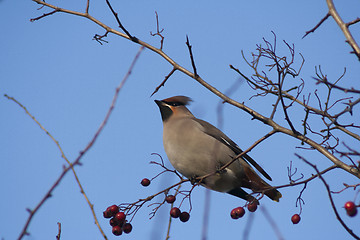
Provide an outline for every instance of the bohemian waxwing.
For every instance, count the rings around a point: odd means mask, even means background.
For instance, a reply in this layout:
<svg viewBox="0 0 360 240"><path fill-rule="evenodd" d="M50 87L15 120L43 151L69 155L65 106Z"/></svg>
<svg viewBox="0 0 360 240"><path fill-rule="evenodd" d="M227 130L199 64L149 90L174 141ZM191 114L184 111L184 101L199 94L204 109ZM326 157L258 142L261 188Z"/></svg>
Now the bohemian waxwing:
<svg viewBox="0 0 360 240"><path fill-rule="evenodd" d="M230 161L242 151L235 143L222 132L208 122L195 118L191 112L186 107L192 99L184 96L175 96L160 101L154 100L160 110L163 123L163 140L164 148L169 160L175 169L187 178L192 179L203 176L210 173L216 173L200 181L201 184L210 189L221 192L225 192L249 201L257 201L254 197L244 191L241 187L248 188L255 192L262 192L272 200L277 201L282 197L281 193L275 189L265 190L272 187L262 179L248 163L252 164L264 177L271 181L271 178L251 157L245 154L239 159L223 170L219 171L221 167Z"/></svg>

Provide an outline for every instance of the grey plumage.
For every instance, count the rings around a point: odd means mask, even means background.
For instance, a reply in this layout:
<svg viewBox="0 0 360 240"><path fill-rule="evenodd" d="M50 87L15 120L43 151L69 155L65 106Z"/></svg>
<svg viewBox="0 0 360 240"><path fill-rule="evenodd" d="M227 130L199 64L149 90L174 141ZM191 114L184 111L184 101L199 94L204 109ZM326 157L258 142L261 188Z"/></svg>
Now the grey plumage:
<svg viewBox="0 0 360 240"><path fill-rule="evenodd" d="M166 153L170 162L176 170L186 177L191 179L215 172L243 151L236 144L221 131L214 126L207 122L196 118L193 115L185 106L192 100L184 96L176 96L159 101L155 100L156 104L159 106L163 122L163 142ZM247 188L257 192L262 192L274 201L278 201L281 197L281 193L274 189L257 174L249 164L253 165L262 175L271 181L271 177L250 157L246 153L242 158L237 160L223 170L204 179L201 184L210 189L221 192L225 192L244 199L248 201L253 201L254 197L245 192L241 187Z"/></svg>

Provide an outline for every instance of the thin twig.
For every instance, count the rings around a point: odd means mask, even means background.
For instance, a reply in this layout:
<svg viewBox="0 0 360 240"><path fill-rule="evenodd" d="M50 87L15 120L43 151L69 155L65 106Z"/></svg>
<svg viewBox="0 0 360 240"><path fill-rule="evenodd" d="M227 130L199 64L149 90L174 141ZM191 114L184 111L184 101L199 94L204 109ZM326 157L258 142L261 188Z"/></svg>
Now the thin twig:
<svg viewBox="0 0 360 240"><path fill-rule="evenodd" d="M30 116L41 129L45 132L47 136L49 136L54 143L55 143L61 154L61 157L65 160L72 171L76 181L80 189L81 194L83 195L89 206L96 224L98 226L99 230L105 239L107 239L107 238L100 225L97 218L96 214L94 210L93 205L90 201L80 181L74 168L74 165L69 161L64 152L60 144L59 143L47 129L29 112L25 106L24 106L18 101L16 99L5 94L4 96L10 100L11 100L20 106L26 113L26 114Z"/></svg>
<svg viewBox="0 0 360 240"><path fill-rule="evenodd" d="M186 44L187 46L189 51L191 62L194 72L194 77L195 79L200 76L197 73L197 71L193 55L192 51L192 47L189 42L188 36L186 36L186 41L187 39Z"/></svg>
<svg viewBox="0 0 360 240"><path fill-rule="evenodd" d="M331 191L331 193L336 194L338 194L350 188L354 189L352 190L356 190L356 188L360 186L360 183L355 184L351 185L344 183L343 182L344 188L338 191Z"/></svg>
<svg viewBox="0 0 360 240"><path fill-rule="evenodd" d="M166 76L165 75L165 79L159 84L151 95L152 96L156 93L157 93L160 88L164 86L166 82L170 77L177 69L175 68L173 68L170 73Z"/></svg>
<svg viewBox="0 0 360 240"><path fill-rule="evenodd" d="M298 185L305 184L320 176L317 174L315 174L310 177L302 181L298 182L290 182L289 184L274 186L264 189L266 191L272 189L279 189L283 188L290 187ZM321 175L326 173L332 170L337 168L337 166L335 165L333 165L320 172Z"/></svg>
<svg viewBox="0 0 360 240"><path fill-rule="evenodd" d="M61 234L61 223L60 222L56 223L58 224L58 234L56 236L56 240L60 240Z"/></svg>
<svg viewBox="0 0 360 240"><path fill-rule="evenodd" d="M346 72L346 68L344 68L344 71L342 75L336 81L336 83L332 83L328 81L327 77L322 75L318 75L318 77L313 77L313 79L315 79L317 81L316 84L322 83L332 88L334 88L342 91L345 93L355 93L360 94L360 90L358 89L354 89L353 87L349 88L345 88L337 85L337 82L344 77L344 76Z"/></svg>
<svg viewBox="0 0 360 240"><path fill-rule="evenodd" d="M101 35L95 34L93 38L93 40L95 40L101 45L103 45L103 41L105 43L108 43L108 41L104 40L105 36L106 38L109 32L107 31L106 30L105 34Z"/></svg>
<svg viewBox="0 0 360 240"><path fill-rule="evenodd" d="M326 0L329 10L329 14L331 14L331 15L340 28L344 35L347 40L346 41L350 46L353 50L353 52L358 58L359 61L360 59L360 48L355 40L352 35L348 28L348 25L345 23L344 22L338 13L332 0Z"/></svg>
<svg viewBox="0 0 360 240"><path fill-rule="evenodd" d="M118 16L118 13L114 11L113 7L112 6L109 1L110 0L106 0L106 2L108 6L113 14L118 24L118 25L125 33L129 38L131 40L135 42L138 42L136 37L132 36L122 24Z"/></svg>
<svg viewBox="0 0 360 240"><path fill-rule="evenodd" d="M85 13L88 14L89 13L90 1L91 0L87 0L87 3Z"/></svg>
<svg viewBox="0 0 360 240"><path fill-rule="evenodd" d="M169 218L167 230L166 236L165 240L171 239L170 238L170 233L172 221L172 217L170 215ZM179 185L178 186L175 192L175 196L176 196L180 189L182 185L181 184ZM174 204L175 203L171 203L171 208L173 208Z"/></svg>
<svg viewBox="0 0 360 240"><path fill-rule="evenodd" d="M346 24L347 26L348 27L359 22L360 22L360 18L358 16L357 18L351 21Z"/></svg>
<svg viewBox="0 0 360 240"><path fill-rule="evenodd" d="M200 183L206 178L214 175L217 174L225 169L240 158L242 157L253 149L259 144L268 138L276 133L277 132L273 130L271 131L259 139L255 142L248 148L236 156L231 160L216 171L196 178L199 182Z"/></svg>
<svg viewBox="0 0 360 240"><path fill-rule="evenodd" d="M121 211L125 212L126 215L131 216L130 220L129 218L129 222L131 222L137 213L144 205L146 203L150 201L157 196L161 194L166 193L170 190L186 182L190 182L190 180L188 179L181 179L180 181L156 193L145 198L141 199L138 200L132 203L120 203L119 207ZM154 208L152 212L148 215L150 215L150 219L154 217L157 211L160 207L162 205L166 202L164 201L161 203L157 203L158 206ZM199 185L193 185L192 189L193 187ZM150 204L149 206L153 205L154 204Z"/></svg>
<svg viewBox="0 0 360 240"><path fill-rule="evenodd" d="M158 14L155 10L156 18L157 28L157 32L155 33L150 32L151 37L152 36L156 36L156 35L160 37L161 38L160 43L160 50L164 49L163 48L164 37L161 33L165 30L163 29L160 30L159 23Z"/></svg>
<svg viewBox="0 0 360 240"><path fill-rule="evenodd" d="M331 16L330 13L327 13L320 21L315 27L308 31L306 31L305 35L301 38L305 38L308 34L313 33L316 29L320 27L320 26L327 18Z"/></svg>
<svg viewBox="0 0 360 240"><path fill-rule="evenodd" d="M51 197L54 190L60 183L64 177L68 172L70 170L75 166L79 164L82 158L93 145L102 131L106 124L113 110L120 91L124 84L128 78L139 56L143 49L143 47L141 47L134 59L127 73L117 88L110 107L103 121L91 140L85 148L81 151L76 159L71 163L70 163L68 167L64 168L60 175L43 197L33 210L28 209L29 216L18 238L18 240L22 239L25 235L29 235L28 234L27 230L31 221L35 214L45 202L49 197ZM103 236L106 240L107 238L104 233Z"/></svg>
<svg viewBox="0 0 360 240"><path fill-rule="evenodd" d="M280 77L279 75L279 80L278 85L279 93L278 97L279 96L282 107L285 117L285 119L289 125L294 134L300 134L295 128L288 114L287 107L285 104L284 99L281 93L282 91L282 81L280 81Z"/></svg>
<svg viewBox="0 0 360 240"><path fill-rule="evenodd" d="M174 67L185 74L194 79L204 87L222 99L226 102L244 111L249 114L255 119L260 121L267 125L272 127L275 131L280 132L295 138L309 145L327 158L339 167L357 177L360 178L360 171L357 171L345 164L332 154L328 150L311 139L303 135L299 134L294 134L291 130L284 127L278 124L273 120L268 118L257 112L253 109L249 107L242 103L238 102L231 98L230 98L214 87L208 83L198 75L196 78L195 74L181 66L171 58L162 51L149 44L138 39L137 43L147 48L156 53L162 57L167 61ZM131 40L127 35L113 29L88 14L78 12L60 8L40 0L33 0L33 1L50 8L56 9L60 12L71 14L87 18L106 30L117 35ZM360 139L360 136L354 134L350 135L359 139ZM288 97L292 99L297 99L290 95ZM352 132L347 131L348 135ZM343 127L341 130L346 131Z"/></svg>
<svg viewBox="0 0 360 240"><path fill-rule="evenodd" d="M38 17L30 19L30 22L33 22L41 19L47 16L49 16L59 11L56 9L55 10L48 13L44 13L44 14Z"/></svg>
<svg viewBox="0 0 360 240"><path fill-rule="evenodd" d="M302 213L302 205L306 203L305 202L302 197L302 195L305 190L307 186L307 183L309 182L305 182L303 187L299 194L299 196L297 197L295 206L298 207L298 204L300 208L299 215Z"/></svg>
<svg viewBox="0 0 360 240"><path fill-rule="evenodd" d="M303 157L297 154L295 154L298 158L302 160L313 168L317 173L319 177L323 183L327 191L330 202L333 210L336 216L336 217L340 223L351 236L358 240L360 240L360 237L355 234L345 223L340 216L336 208L332 195L331 191L329 186L325 180L322 175L317 168L316 165L313 164L308 161Z"/></svg>

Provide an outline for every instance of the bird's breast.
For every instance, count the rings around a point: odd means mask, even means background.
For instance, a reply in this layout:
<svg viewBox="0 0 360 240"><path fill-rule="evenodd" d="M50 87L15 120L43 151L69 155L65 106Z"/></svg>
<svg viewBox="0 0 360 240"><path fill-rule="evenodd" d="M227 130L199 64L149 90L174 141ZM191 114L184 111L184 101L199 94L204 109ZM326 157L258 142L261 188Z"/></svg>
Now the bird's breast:
<svg viewBox="0 0 360 240"><path fill-rule="evenodd" d="M175 169L185 176L189 178L196 176L200 176L205 174L211 166L210 166L213 161L211 154L205 146L210 142L214 142L210 139L206 139L207 137L201 130L197 124L197 123L189 119L179 119L171 123L171 128L164 125L163 140L165 151L171 163Z"/></svg>

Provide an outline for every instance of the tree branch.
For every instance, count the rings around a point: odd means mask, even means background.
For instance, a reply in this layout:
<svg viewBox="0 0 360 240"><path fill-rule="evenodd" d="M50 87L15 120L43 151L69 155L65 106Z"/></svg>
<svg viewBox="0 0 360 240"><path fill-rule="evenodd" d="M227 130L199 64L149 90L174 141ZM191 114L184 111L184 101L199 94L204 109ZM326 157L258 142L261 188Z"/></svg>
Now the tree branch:
<svg viewBox="0 0 360 240"><path fill-rule="evenodd" d="M340 28L344 34L347 40L346 42L353 48L354 53L358 58L359 62L360 60L360 49L353 37L351 33L348 28L348 26L341 18L336 9L332 0L326 0L329 10L329 12Z"/></svg>
<svg viewBox="0 0 360 240"><path fill-rule="evenodd" d="M197 71L193 55L192 51L192 47L189 42L188 36L186 36L186 44L188 48L190 56L191 62L193 68L194 74L193 78L195 79L200 76L197 73Z"/></svg>
<svg viewBox="0 0 360 240"><path fill-rule="evenodd" d="M230 98L220 91L208 83L199 76L191 72L178 64L172 59L168 56L160 49L153 47L153 46L138 39L136 43L137 43L151 50L158 54L171 64L175 69L180 71L194 79L204 87L228 103L246 112L256 119L273 128L274 132L281 132L292 137L299 139L300 141L308 144L326 157L336 165L341 168L359 178L360 178L360 171L356 170L345 164L329 152L325 148L314 141L301 134L296 134L290 129L281 126L271 119L264 116L242 103L240 103ZM57 10L60 12L63 12L87 18L102 27L107 31L115 34L125 38L131 40L127 35L117 31L109 27L98 20L87 14L81 13L60 8L42 1L40 0L32 0L38 3ZM295 97L289 97L296 101L297 101Z"/></svg>
<svg viewBox="0 0 360 240"><path fill-rule="evenodd" d="M315 27L308 31L306 31L305 35L301 38L305 38L308 34L312 33L318 28L319 28L322 23L326 20L327 20L327 18L331 16L330 13L327 13L320 21Z"/></svg>
<svg viewBox="0 0 360 240"><path fill-rule="evenodd" d="M334 200L333 200L330 188L329 186L323 177L320 173L315 165L311 163L301 156L297 154L295 154L298 158L302 160L313 168L317 173L319 177L323 183L327 191L330 202L337 219L349 234L353 237L358 240L360 240L360 237L355 234L344 222L340 216L335 206Z"/></svg>
<svg viewBox="0 0 360 240"><path fill-rule="evenodd" d="M112 7L112 6L108 0L106 0L106 2L108 6L113 14L117 22L119 27L124 31L129 38L131 40L135 42L137 42L137 38L131 35L127 30L122 24L118 16L117 12L115 12L113 8Z"/></svg>
<svg viewBox="0 0 360 240"><path fill-rule="evenodd" d="M27 230L31 221L35 214L45 202L48 198L52 196L52 194L55 189L60 183L64 177L74 166L79 165L82 158L93 145L102 131L106 124L114 108L120 91L128 78L129 77L134 66L143 49L142 47L141 47L134 59L127 73L116 89L111 105L103 121L100 126L95 133L93 137L86 147L81 151L78 156L73 162L69 162L69 166L63 169L62 173L60 175L43 197L33 210L27 209L30 214L18 238L18 240L22 239L25 235L29 235L28 234ZM107 239L106 235L102 231L100 227L100 229L104 238ZM10 99L6 94L5 96ZM27 111L26 108L23 109ZM93 206L91 203L91 208ZM96 220L96 216L94 215L94 216Z"/></svg>
<svg viewBox="0 0 360 240"><path fill-rule="evenodd" d="M74 164L71 163L66 156L62 148L59 143L48 130L46 130L38 120L29 112L25 106L24 106L18 101L16 99L5 94L4 96L10 100L11 100L20 106L26 113L28 115L32 118L35 122L51 139L56 145L59 150L61 154L61 157L67 162L68 166L72 171L76 181L80 189L81 194L83 195L88 204L90 208L95 221L95 223L98 227L105 240L107 238L100 225L97 218L96 214L94 210L93 205L90 201L82 185L74 168ZM60 238L60 234L61 226L59 222L59 240ZM50 196L52 192L50 192L45 196Z"/></svg>
<svg viewBox="0 0 360 240"><path fill-rule="evenodd" d="M159 89L164 86L166 82L170 77L177 69L175 68L173 68L170 73L166 76L165 75L165 79L159 84L151 95L152 96L157 92L158 92Z"/></svg>

